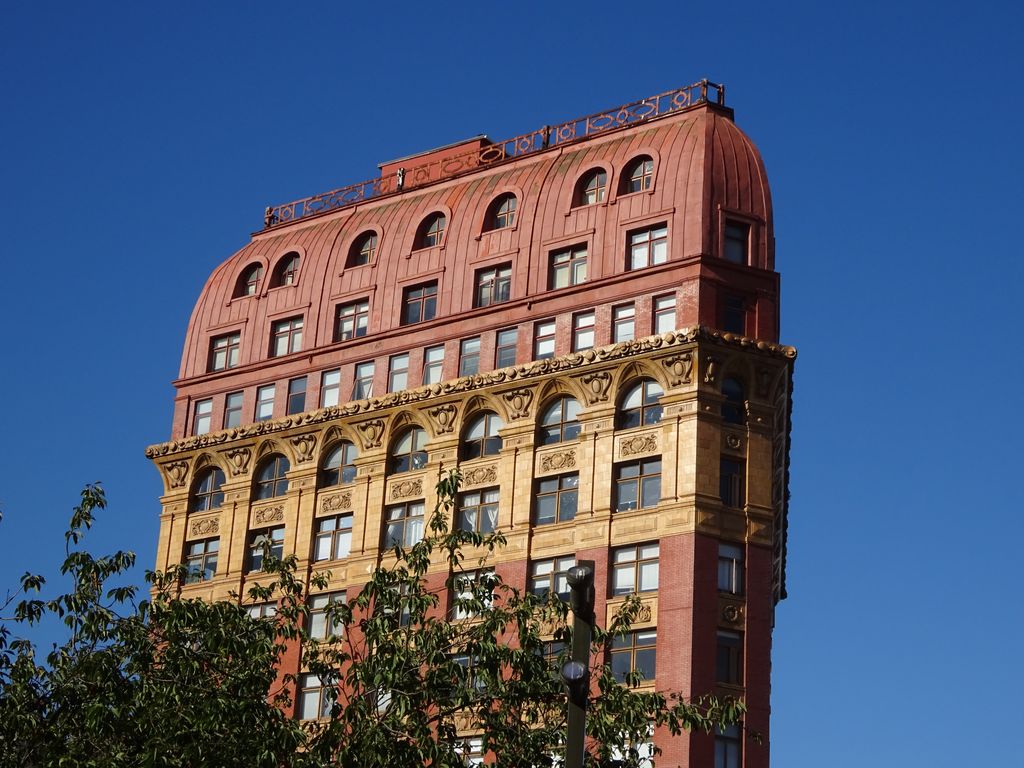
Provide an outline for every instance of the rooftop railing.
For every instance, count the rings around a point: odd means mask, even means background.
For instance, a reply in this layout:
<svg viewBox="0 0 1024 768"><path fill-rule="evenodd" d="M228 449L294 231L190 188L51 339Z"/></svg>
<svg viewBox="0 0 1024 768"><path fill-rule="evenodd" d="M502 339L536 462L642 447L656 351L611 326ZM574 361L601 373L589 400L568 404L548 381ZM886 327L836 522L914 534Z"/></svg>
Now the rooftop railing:
<svg viewBox="0 0 1024 768"><path fill-rule="evenodd" d="M412 168L408 173L402 167L394 174L350 185L281 205L268 207L265 212L264 227L269 228L354 204L412 189L554 147L571 143L614 129L643 122L713 100L717 105L724 105L725 86L706 80L603 111L537 130L455 155L441 158Z"/></svg>

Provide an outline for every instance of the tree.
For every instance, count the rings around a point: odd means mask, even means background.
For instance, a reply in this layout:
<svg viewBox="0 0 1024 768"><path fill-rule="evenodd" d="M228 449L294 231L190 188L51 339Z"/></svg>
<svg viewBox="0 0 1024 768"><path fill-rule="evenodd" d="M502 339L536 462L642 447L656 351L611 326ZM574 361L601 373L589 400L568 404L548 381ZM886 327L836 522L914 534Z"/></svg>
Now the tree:
<svg viewBox="0 0 1024 768"><path fill-rule="evenodd" d="M276 575L272 585L252 587L244 600L208 602L178 596L185 568L146 575L153 597L137 602L133 587L109 587L133 567L134 555L123 552L96 558L77 546L106 502L100 486L87 486L66 533L66 557L61 573L71 576L72 590L48 601L31 596L45 584L41 576L25 574L14 613L0 624L0 766L295 766L462 766L474 751L492 752L499 766L555 766L565 733L566 692L557 671L568 656L567 606L551 594L544 599L512 589L486 566L505 537L454 530L448 524L460 477L452 472L439 482L439 501L422 542L386 556L357 595L311 616L307 597L326 586L328 574L315 574L307 585L298 578L294 556L278 562L267 553L265 568ZM742 702L709 698L686 702L677 696L635 690L636 675L620 685L604 660L607 645L635 621L641 603L628 601L607 629L594 629L593 692L588 712L588 764L638 766L646 757L634 746L648 741L652 726L664 726L674 733L735 722L743 712ZM13 629L49 615L62 619L70 637L40 661L33 643L15 637ZM456 617L442 615L440 595L426 586L431 562L448 564L444 590L454 590ZM282 656L300 642L304 672L300 679L278 672ZM244 604L276 601L276 616L252 619ZM297 696L301 710L321 716L301 721L289 716Z"/></svg>

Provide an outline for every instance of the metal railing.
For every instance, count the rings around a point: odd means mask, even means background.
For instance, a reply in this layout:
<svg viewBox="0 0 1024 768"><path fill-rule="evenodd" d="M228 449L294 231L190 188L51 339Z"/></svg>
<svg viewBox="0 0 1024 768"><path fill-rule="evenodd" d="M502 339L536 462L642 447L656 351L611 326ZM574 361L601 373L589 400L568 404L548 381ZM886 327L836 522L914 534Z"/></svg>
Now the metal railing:
<svg viewBox="0 0 1024 768"><path fill-rule="evenodd" d="M537 130L455 155L446 157L412 168L407 174L403 167L396 174L357 183L281 205L267 207L263 227L268 228L368 200L419 187L546 149L580 140L614 129L643 122L713 100L717 105L724 105L725 86L706 80L603 111Z"/></svg>

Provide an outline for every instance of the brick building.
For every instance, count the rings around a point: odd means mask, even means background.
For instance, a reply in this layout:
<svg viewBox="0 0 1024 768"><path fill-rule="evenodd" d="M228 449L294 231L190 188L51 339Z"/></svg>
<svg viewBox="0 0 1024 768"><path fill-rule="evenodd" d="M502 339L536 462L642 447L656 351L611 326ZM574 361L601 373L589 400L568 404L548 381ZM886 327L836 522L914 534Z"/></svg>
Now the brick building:
<svg viewBox="0 0 1024 768"><path fill-rule="evenodd" d="M481 137L381 165L379 178L266 210L263 229L212 272L190 320L175 397L172 441L147 449L165 481L157 568L185 561L194 569L183 594L222 599L260 577L260 541L299 558L303 568L332 571L331 587L316 604L358 589L390 543L417 540L439 471L457 465L465 477L456 524L507 533L495 567L507 582L521 589L560 589L565 570L579 558L596 561L597 615L604 618L629 592L640 592L645 620L616 656L615 664L641 667L655 687L695 695L716 691L743 695L749 707L744 730L671 739L658 733L663 765L768 766L770 648L775 606L785 595L786 506L791 377L795 350L778 344L779 300L769 188L760 154L735 124L721 87L705 82L500 142Z"/></svg>

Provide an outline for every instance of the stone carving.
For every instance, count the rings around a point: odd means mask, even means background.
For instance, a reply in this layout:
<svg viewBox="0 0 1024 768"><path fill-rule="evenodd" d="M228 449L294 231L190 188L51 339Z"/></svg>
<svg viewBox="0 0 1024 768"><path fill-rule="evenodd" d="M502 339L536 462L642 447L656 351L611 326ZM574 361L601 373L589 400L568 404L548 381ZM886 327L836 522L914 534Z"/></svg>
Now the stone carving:
<svg viewBox="0 0 1024 768"><path fill-rule="evenodd" d="M208 519L195 520L190 523L190 536L200 536L219 533L219 518L206 518Z"/></svg>
<svg viewBox="0 0 1024 768"><path fill-rule="evenodd" d="M727 623L732 624L736 624L742 622L743 616L743 612L741 607L733 604L726 604L722 610L722 620Z"/></svg>
<svg viewBox="0 0 1024 768"><path fill-rule="evenodd" d="M476 485L486 483L497 482L497 469L495 465L489 465L491 466L471 468L464 473L463 478L465 485Z"/></svg>
<svg viewBox="0 0 1024 768"><path fill-rule="evenodd" d="M569 450L563 452L544 454L541 459L541 467L542 471L555 471L567 468L572 468L576 466L576 450Z"/></svg>
<svg viewBox="0 0 1024 768"><path fill-rule="evenodd" d="M231 476L239 476L247 473L251 456L251 451L247 448L238 448L226 452L230 470Z"/></svg>
<svg viewBox="0 0 1024 768"><path fill-rule="evenodd" d="M451 433L454 429L457 412L457 407L453 404L444 404L428 409L428 413L433 420L437 434L442 434Z"/></svg>
<svg viewBox="0 0 1024 768"><path fill-rule="evenodd" d="M636 620L638 622L650 622L653 616L651 606L645 603L638 608Z"/></svg>
<svg viewBox="0 0 1024 768"><path fill-rule="evenodd" d="M352 505L352 495L351 491L346 491L341 493L336 494L323 498L321 506L321 512L326 513L340 510L351 509Z"/></svg>
<svg viewBox="0 0 1024 768"><path fill-rule="evenodd" d="M382 419L373 419L356 424L362 439L364 449L380 447L384 432L384 423Z"/></svg>
<svg viewBox="0 0 1024 768"><path fill-rule="evenodd" d="M296 436L291 438L291 442L295 450L297 462L302 463L310 461L313 457L313 453L317 442L316 436L312 434L305 434Z"/></svg>
<svg viewBox="0 0 1024 768"><path fill-rule="evenodd" d="M320 424L342 418L365 414L397 406L406 406L441 396L455 395L490 386L517 382L558 372L568 371L596 362L612 362L700 340L713 341L720 344L748 348L769 356L794 359L797 353L795 348L725 333L701 325L680 330L592 349L552 359L538 361L385 395L276 419L150 446L146 450L146 456L152 459L180 452L220 445L232 440L257 437L303 426ZM529 415L532 393L528 388L502 393L512 410L510 418L523 418ZM384 430L381 422L376 444L365 447L377 447Z"/></svg>
<svg viewBox="0 0 1024 768"><path fill-rule="evenodd" d="M177 488L185 485L189 464L185 461L176 461L167 464L164 468L168 478L168 483L170 488Z"/></svg>
<svg viewBox="0 0 1024 768"><path fill-rule="evenodd" d="M606 371L601 371L585 375L580 378L585 386L584 389L589 404L607 401L612 379L610 372Z"/></svg>
<svg viewBox="0 0 1024 768"><path fill-rule="evenodd" d="M393 500L422 495L422 479L409 480L396 482L391 487L391 499Z"/></svg>
<svg viewBox="0 0 1024 768"><path fill-rule="evenodd" d="M742 442L740 437L738 435L731 433L727 433L725 437L725 441L728 448L735 450L738 450L741 446Z"/></svg>
<svg viewBox="0 0 1024 768"><path fill-rule="evenodd" d="M706 363L704 379L704 383L710 384L715 382L718 370L718 362L716 358L708 355Z"/></svg>
<svg viewBox="0 0 1024 768"><path fill-rule="evenodd" d="M523 388L501 393L508 405L510 411L509 415L511 419L525 418L529 417L533 396L533 391L527 388Z"/></svg>
<svg viewBox="0 0 1024 768"><path fill-rule="evenodd" d="M677 386L691 383L692 379L693 356L691 352L684 352L663 359L662 362L666 368L669 376L670 382L672 386Z"/></svg>
<svg viewBox="0 0 1024 768"><path fill-rule="evenodd" d="M258 525L261 524L275 522L283 520L284 516L284 505L275 505L277 506L266 507L256 510L254 517L254 524Z"/></svg>
<svg viewBox="0 0 1024 768"><path fill-rule="evenodd" d="M625 456L654 452L658 450L658 442L656 434L652 433L651 434L639 435L624 439L620 445L620 455Z"/></svg>

